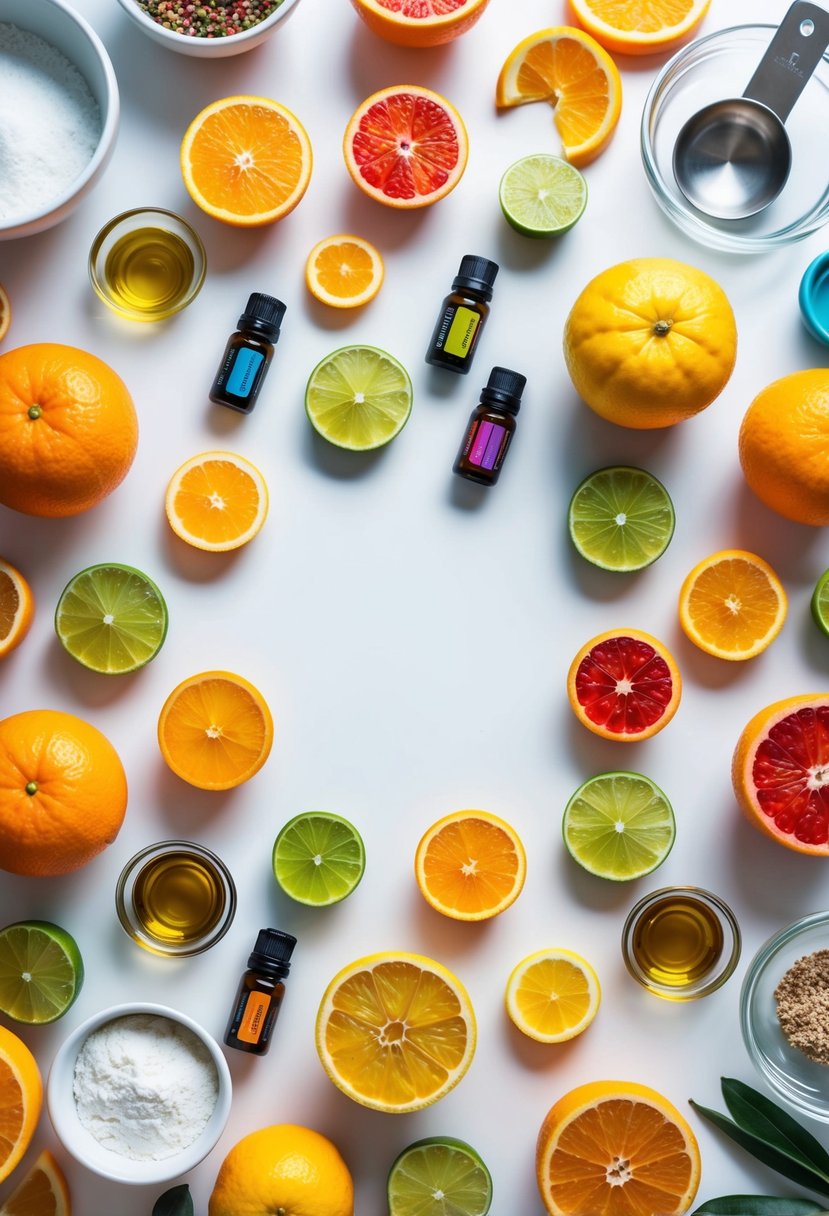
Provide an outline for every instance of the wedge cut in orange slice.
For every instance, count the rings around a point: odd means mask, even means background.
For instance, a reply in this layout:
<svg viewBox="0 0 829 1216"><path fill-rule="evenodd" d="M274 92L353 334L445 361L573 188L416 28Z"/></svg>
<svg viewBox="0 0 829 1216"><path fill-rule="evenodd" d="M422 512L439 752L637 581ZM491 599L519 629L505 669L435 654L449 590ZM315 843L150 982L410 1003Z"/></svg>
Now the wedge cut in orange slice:
<svg viewBox="0 0 829 1216"><path fill-rule="evenodd" d="M675 714L681 695L681 678L674 659L663 643L644 631L618 628L599 635L583 645L572 661L567 678L567 690L571 708L583 725L599 736L623 742L634 742L646 739L663 729Z"/></svg>
<svg viewBox="0 0 829 1216"><path fill-rule="evenodd" d="M503 820L487 811L462 810L445 816L430 827L419 842L415 858L415 873L419 889L429 904L442 914L458 920L479 921L493 917L508 908L520 894L526 876L526 855L522 842L513 828Z"/></svg>
<svg viewBox="0 0 829 1216"><path fill-rule="evenodd" d="M260 226L282 219L299 203L309 184L312 168L312 149L307 133L295 115L277 102L265 97L240 95L220 99L207 106L193 119L184 136L180 156L184 183L194 202L212 217L235 226Z"/></svg>
<svg viewBox="0 0 829 1216"><path fill-rule="evenodd" d="M569 0L571 10L581 25L608 51L631 55L657 54L672 50L685 41L700 23L710 7L711 0Z"/></svg>
<svg viewBox="0 0 829 1216"><path fill-rule="evenodd" d="M30 586L22 574L14 566L0 558L0 659L5 657L21 643L31 627L34 613L34 598Z"/></svg>
<svg viewBox="0 0 829 1216"><path fill-rule="evenodd" d="M546 102L554 107L554 120L562 142L564 157L577 168L588 164L604 149L612 136L620 116L622 100L621 78L613 60L591 36L576 28L554 27L531 34L513 49L501 69L496 88L496 105L500 108L509 108L533 102Z"/></svg>
<svg viewBox="0 0 829 1216"><path fill-rule="evenodd" d="M42 1083L37 1063L27 1045L14 1033L0 1025L0 1182L9 1176L25 1154L35 1131L42 1108Z"/></svg>
<svg viewBox="0 0 829 1216"><path fill-rule="evenodd" d="M237 549L250 541L261 530L268 512L268 491L263 475L253 464L237 454L227 451L209 451L192 457L178 468L168 484L165 501L166 514L171 528L185 542L205 551L221 552Z"/></svg>
<svg viewBox="0 0 829 1216"><path fill-rule="evenodd" d="M683 582L679 597L679 622L690 640L702 650L718 658L735 661L753 658L767 648L780 632L787 614L787 598L780 580L768 563L756 555L742 550L723 550L706 558L694 567Z"/></svg>
<svg viewBox="0 0 829 1216"><path fill-rule="evenodd" d="M325 238L316 244L308 255L305 273L307 288L317 300L332 307L341 309L357 307L369 302L378 294L384 278L384 267L382 258L375 246L363 238L348 234L340 234Z"/></svg>
<svg viewBox="0 0 829 1216"><path fill-rule="evenodd" d="M65 1178L54 1157L48 1150L43 1150L15 1189L7 1198L0 1209L0 1216L71 1216L71 1206L68 1188Z"/></svg>

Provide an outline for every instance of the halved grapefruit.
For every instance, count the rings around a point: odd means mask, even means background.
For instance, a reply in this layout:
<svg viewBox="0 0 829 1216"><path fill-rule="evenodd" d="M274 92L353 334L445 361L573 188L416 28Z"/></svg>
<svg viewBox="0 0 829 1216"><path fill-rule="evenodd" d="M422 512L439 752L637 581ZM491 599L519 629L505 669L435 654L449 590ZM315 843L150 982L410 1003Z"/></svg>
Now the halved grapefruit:
<svg viewBox="0 0 829 1216"><path fill-rule="evenodd" d="M451 41L468 31L477 22L490 0L351 0L354 8L373 32L391 42L408 47L430 47Z"/></svg>
<svg viewBox="0 0 829 1216"><path fill-rule="evenodd" d="M740 735L732 760L732 781L737 801L751 823L761 831L793 851L829 858L829 692L790 697L767 706L754 716Z"/></svg>
<svg viewBox="0 0 829 1216"><path fill-rule="evenodd" d="M615 629L599 635L583 645L571 663L567 680L567 690L571 706L578 719L590 730L601 737L623 742L636 742L650 737L662 729L672 718L679 704L681 693L681 678L674 659L664 644L645 632L631 629Z"/></svg>

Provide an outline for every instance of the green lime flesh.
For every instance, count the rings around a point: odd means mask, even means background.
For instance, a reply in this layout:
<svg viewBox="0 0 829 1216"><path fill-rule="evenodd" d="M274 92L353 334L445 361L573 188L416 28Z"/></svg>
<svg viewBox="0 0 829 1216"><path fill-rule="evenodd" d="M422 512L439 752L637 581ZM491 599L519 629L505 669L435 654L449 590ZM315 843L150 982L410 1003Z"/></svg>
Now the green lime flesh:
<svg viewBox="0 0 829 1216"><path fill-rule="evenodd" d="M33 1025L50 1023L63 1016L75 1001L83 984L84 968L80 951L73 937L65 930L49 922L30 921L11 924L0 931L0 1011L18 1022Z"/></svg>
<svg viewBox="0 0 829 1216"><path fill-rule="evenodd" d="M375 347L354 345L338 349L319 362L310 375L306 389L305 408L310 422L321 436L336 446L353 451L368 451L385 445L400 432L410 416L413 397L411 381L406 369L392 356Z"/></svg>
<svg viewBox="0 0 829 1216"><path fill-rule="evenodd" d="M816 625L825 635L829 636L829 570L826 570L819 579L815 587L810 604L812 617Z"/></svg>
<svg viewBox="0 0 829 1216"><path fill-rule="evenodd" d="M434 1137L416 1141L401 1152L391 1167L387 1187L389 1216L486 1216L490 1209L493 1191L490 1173L479 1154L464 1141L448 1137Z"/></svg>
<svg viewBox="0 0 829 1216"><path fill-rule="evenodd" d="M598 775L583 783L570 799L565 809L563 820L563 834L566 848L575 861L596 876L617 881L631 880L649 873L661 864L669 854L675 838L675 819L671 805L664 793L648 777L632 772L611 772Z"/></svg>
<svg viewBox="0 0 829 1216"><path fill-rule="evenodd" d="M628 466L614 466L593 472L576 488L569 505L568 522L571 539L578 552L588 561L603 569L615 572L632 572L650 565L665 551L673 535L675 523L673 504L665 487L651 474L641 469Z"/></svg>
<svg viewBox="0 0 829 1216"><path fill-rule="evenodd" d="M587 186L583 175L574 167L559 157L543 154L525 157L511 165L503 175L499 188L499 201L505 218L522 235L539 238L557 237L572 228L584 212L587 202Z"/></svg>
<svg viewBox="0 0 829 1216"><path fill-rule="evenodd" d="M168 624L167 607L159 588L142 572L126 565L111 563L89 567L72 578L62 593L56 609L55 626L59 640L68 653L80 663L91 670L106 674L123 674L137 670L155 657L164 642Z"/></svg>
<svg viewBox="0 0 829 1216"><path fill-rule="evenodd" d="M295 817L283 826L276 839L273 850L273 869L276 880L285 893L298 902L318 907L340 902L354 890L362 878L365 867L365 852L362 839L356 828L344 818L327 812L308 812Z"/></svg>

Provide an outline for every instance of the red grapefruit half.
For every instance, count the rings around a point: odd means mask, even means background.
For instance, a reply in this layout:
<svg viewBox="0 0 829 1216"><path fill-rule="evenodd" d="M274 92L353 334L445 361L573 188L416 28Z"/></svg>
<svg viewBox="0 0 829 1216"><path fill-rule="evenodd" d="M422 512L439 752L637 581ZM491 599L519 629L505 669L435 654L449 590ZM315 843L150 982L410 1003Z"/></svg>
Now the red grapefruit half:
<svg viewBox="0 0 829 1216"><path fill-rule="evenodd" d="M490 0L352 0L352 4L363 20L374 33L396 44L411 47L430 47L451 41L468 31L477 22Z"/></svg>
<svg viewBox="0 0 829 1216"><path fill-rule="evenodd" d="M584 726L601 737L622 742L634 742L646 739L660 731L672 718L679 704L681 693L681 678L674 659L663 643L643 631L618 628L598 635L581 647L570 667L567 680L567 690L572 709Z"/></svg>

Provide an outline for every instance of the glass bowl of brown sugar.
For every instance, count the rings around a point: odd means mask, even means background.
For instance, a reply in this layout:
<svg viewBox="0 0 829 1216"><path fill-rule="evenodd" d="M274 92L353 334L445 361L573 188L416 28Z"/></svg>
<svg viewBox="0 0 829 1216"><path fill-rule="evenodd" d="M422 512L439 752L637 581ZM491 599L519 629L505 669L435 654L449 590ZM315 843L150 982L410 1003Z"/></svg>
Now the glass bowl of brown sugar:
<svg viewBox="0 0 829 1216"><path fill-rule="evenodd" d="M810 914L780 930L761 947L748 968L741 991L740 1016L743 1039L753 1063L769 1086L791 1105L819 1120L829 1123L829 910Z"/></svg>

